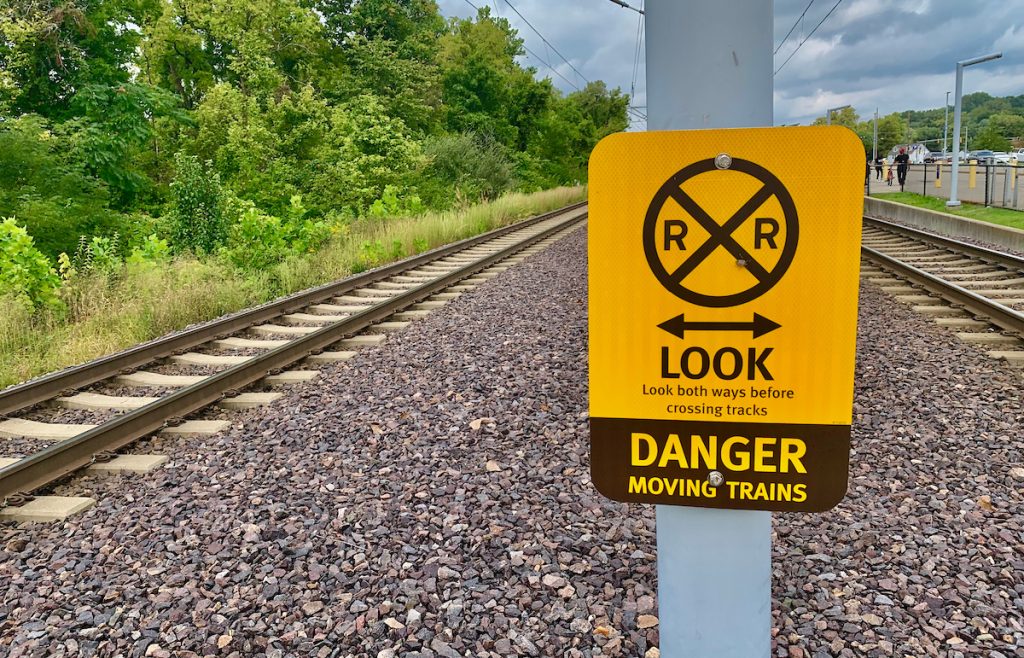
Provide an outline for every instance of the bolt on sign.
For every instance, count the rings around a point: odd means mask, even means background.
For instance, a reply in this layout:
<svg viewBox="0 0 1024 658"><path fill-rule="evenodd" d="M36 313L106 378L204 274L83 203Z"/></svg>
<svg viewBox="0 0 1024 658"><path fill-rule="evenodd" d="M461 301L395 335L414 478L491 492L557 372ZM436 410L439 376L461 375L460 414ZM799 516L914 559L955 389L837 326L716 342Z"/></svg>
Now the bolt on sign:
<svg viewBox="0 0 1024 658"><path fill-rule="evenodd" d="M851 428L865 150L858 138L845 127L812 127L618 133L603 139L590 159L589 256L590 405L592 478L600 493L618 501L751 510L824 511L836 505L846 493Z"/></svg>

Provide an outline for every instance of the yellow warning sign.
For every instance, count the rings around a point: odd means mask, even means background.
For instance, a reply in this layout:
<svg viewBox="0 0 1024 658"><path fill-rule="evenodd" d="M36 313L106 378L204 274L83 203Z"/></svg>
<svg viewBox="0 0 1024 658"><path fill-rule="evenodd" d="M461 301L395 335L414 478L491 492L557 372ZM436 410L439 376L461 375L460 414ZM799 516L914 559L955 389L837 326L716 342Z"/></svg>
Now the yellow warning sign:
<svg viewBox="0 0 1024 658"><path fill-rule="evenodd" d="M845 495L852 405L864 164L864 149L855 134L841 126L615 134L601 141L591 156L589 224L590 394L593 480L602 493L617 500L745 509L822 511L835 505Z"/></svg>

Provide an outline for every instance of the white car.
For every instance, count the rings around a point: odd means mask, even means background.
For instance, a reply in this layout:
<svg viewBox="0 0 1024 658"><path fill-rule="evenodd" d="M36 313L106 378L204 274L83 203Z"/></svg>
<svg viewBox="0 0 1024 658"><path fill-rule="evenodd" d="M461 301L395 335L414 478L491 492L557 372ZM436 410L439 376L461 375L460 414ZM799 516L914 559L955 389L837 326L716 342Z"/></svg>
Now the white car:
<svg viewBox="0 0 1024 658"><path fill-rule="evenodd" d="M1010 152L1010 156L1016 163L1020 164L1024 164L1024 148L1020 148Z"/></svg>

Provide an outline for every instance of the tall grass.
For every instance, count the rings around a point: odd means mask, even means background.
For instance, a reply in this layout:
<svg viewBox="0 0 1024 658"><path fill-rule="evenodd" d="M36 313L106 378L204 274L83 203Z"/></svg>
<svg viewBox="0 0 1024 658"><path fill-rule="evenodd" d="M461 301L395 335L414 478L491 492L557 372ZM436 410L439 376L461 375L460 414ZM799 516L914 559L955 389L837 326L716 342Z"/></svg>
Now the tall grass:
<svg viewBox="0 0 1024 658"><path fill-rule="evenodd" d="M42 312L32 315L12 299L0 297L0 388L5 386L123 349L199 322L206 321L287 294L344 277L362 269L375 266L511 223L519 219L556 209L585 198L586 188L558 188L538 193L506 195L493 202L459 210L408 217L360 220L350 225L316 253L293 257L261 273L247 275L215 259L201 261L183 257L165 266L131 266L113 274L94 274L75 278L60 291L67 309L61 312Z"/></svg>

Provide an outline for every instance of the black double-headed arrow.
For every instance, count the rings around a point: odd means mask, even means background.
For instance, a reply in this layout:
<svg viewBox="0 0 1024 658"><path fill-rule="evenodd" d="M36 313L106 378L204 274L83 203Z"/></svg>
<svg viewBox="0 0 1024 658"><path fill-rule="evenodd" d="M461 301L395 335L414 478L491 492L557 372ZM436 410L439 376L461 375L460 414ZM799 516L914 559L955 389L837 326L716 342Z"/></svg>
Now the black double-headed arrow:
<svg viewBox="0 0 1024 658"><path fill-rule="evenodd" d="M685 331L752 331L752 338L757 338L781 327L781 325L761 315L754 313L752 322L686 322L683 313L658 325L663 330L680 338L684 338Z"/></svg>

